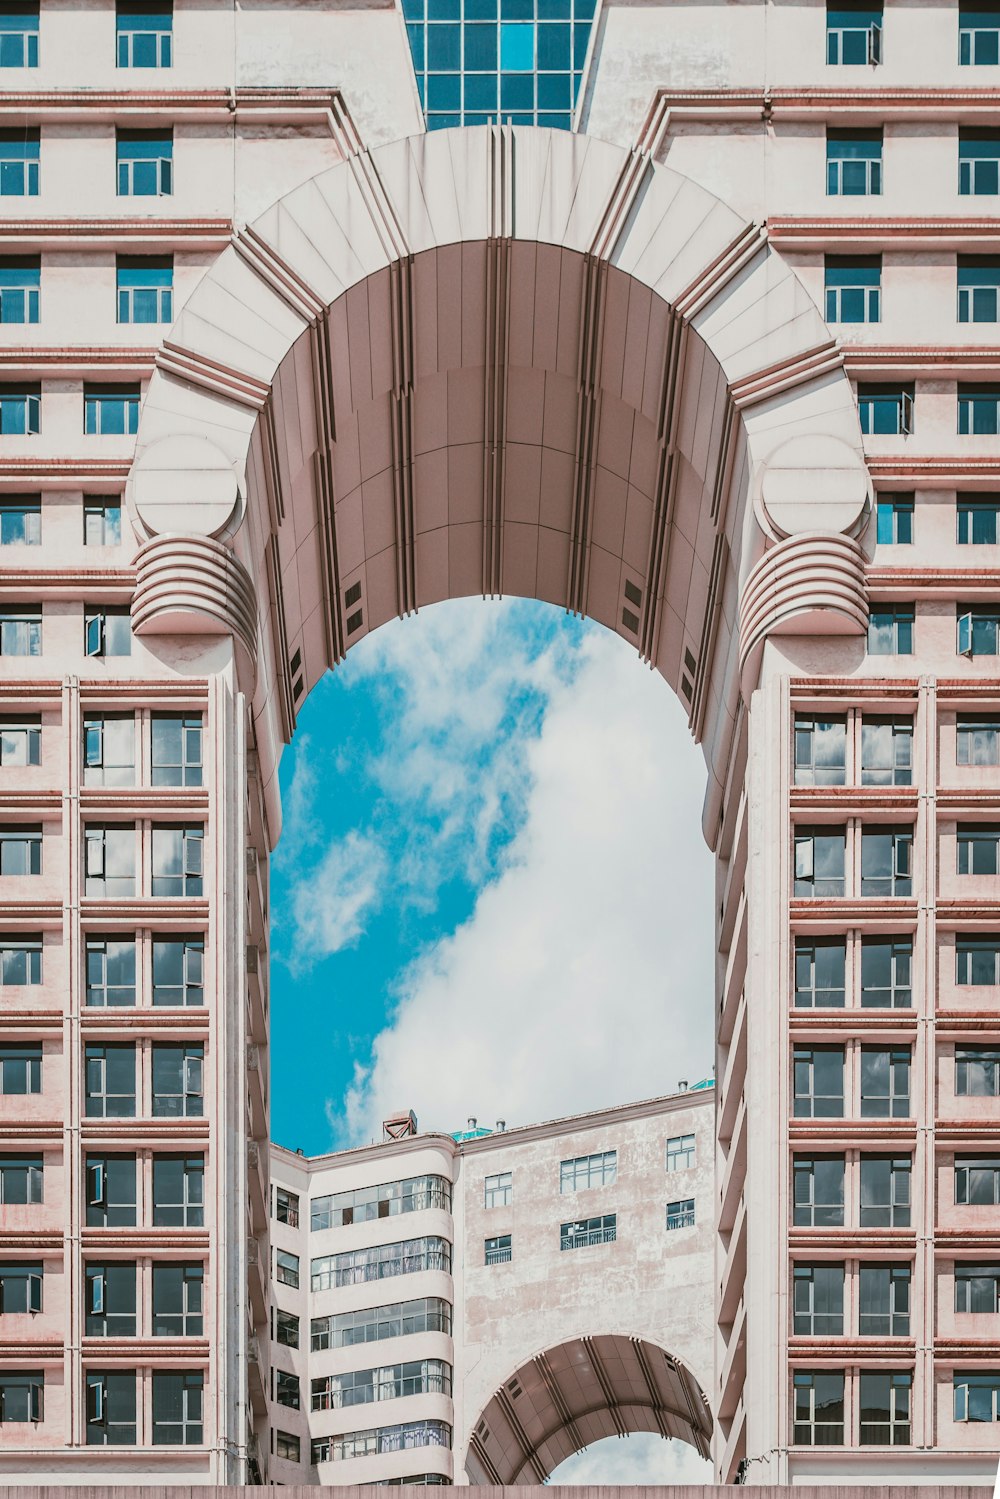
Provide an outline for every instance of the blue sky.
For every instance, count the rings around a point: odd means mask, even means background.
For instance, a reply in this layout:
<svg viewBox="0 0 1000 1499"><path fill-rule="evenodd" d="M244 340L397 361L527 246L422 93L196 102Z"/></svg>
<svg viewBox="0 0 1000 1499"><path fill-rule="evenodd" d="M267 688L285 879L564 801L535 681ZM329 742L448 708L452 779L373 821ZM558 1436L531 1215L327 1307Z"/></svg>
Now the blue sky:
<svg viewBox="0 0 1000 1499"><path fill-rule="evenodd" d="M711 860L699 833L704 770L673 695L618 637L542 604L472 600L439 605L364 638L310 696L280 770L285 823L272 878L272 1129L280 1143L312 1153L373 1138L386 1111L413 1106L423 1128L459 1128L469 1114L516 1124L672 1090L681 1076L700 1077L711 1067Z"/></svg>

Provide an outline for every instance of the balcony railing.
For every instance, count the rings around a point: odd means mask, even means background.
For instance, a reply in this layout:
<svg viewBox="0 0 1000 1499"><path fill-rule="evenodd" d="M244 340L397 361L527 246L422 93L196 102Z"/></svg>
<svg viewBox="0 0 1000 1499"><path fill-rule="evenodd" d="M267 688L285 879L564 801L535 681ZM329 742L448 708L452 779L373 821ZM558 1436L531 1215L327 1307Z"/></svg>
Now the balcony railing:
<svg viewBox="0 0 1000 1499"><path fill-rule="evenodd" d="M565 1250L591 1246L616 1241L616 1226L610 1226L567 1236L561 1240L560 1249Z"/></svg>

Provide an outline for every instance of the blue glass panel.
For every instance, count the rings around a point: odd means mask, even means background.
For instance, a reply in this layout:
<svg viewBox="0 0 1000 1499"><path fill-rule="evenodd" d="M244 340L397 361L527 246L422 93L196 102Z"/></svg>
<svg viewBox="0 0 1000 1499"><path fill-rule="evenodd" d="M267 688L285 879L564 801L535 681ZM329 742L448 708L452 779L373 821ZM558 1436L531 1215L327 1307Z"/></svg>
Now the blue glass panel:
<svg viewBox="0 0 1000 1499"><path fill-rule="evenodd" d="M497 27L493 23L465 25L464 67L470 72L492 71L495 75L497 67ZM466 103L469 108L468 97Z"/></svg>
<svg viewBox="0 0 1000 1499"><path fill-rule="evenodd" d="M498 79L496 73L484 75L467 75L465 82L465 105L467 110L495 112L497 108L498 90Z"/></svg>
<svg viewBox="0 0 1000 1499"><path fill-rule="evenodd" d="M543 74L538 76L538 110L569 110L572 103L572 82L570 73L562 74Z"/></svg>
<svg viewBox="0 0 1000 1499"><path fill-rule="evenodd" d="M534 106L534 74L511 75L501 74L501 112L532 110Z"/></svg>
<svg viewBox="0 0 1000 1499"><path fill-rule="evenodd" d="M429 115L427 119L427 126L429 130L449 128L457 127L461 122L461 117L457 114L443 114L439 115Z"/></svg>
<svg viewBox="0 0 1000 1499"><path fill-rule="evenodd" d="M461 77L457 74L438 75L430 74L427 79L427 111L458 111L461 105Z"/></svg>
<svg viewBox="0 0 1000 1499"><path fill-rule="evenodd" d="M410 24L406 27L415 70L419 73L425 67L425 54L424 41L425 29L422 25Z"/></svg>
<svg viewBox="0 0 1000 1499"><path fill-rule="evenodd" d="M461 29L459 25L439 25L427 26L427 66L429 71L459 71L461 64Z"/></svg>
<svg viewBox="0 0 1000 1499"><path fill-rule="evenodd" d="M571 27L567 24L541 24L538 28L538 66L539 70L569 71L571 67Z"/></svg>
<svg viewBox="0 0 1000 1499"><path fill-rule="evenodd" d="M535 66L534 56L535 48L535 25L530 25L501 23L500 58L502 72L530 72ZM512 102L512 107L520 108L531 107L521 102L516 104Z"/></svg>

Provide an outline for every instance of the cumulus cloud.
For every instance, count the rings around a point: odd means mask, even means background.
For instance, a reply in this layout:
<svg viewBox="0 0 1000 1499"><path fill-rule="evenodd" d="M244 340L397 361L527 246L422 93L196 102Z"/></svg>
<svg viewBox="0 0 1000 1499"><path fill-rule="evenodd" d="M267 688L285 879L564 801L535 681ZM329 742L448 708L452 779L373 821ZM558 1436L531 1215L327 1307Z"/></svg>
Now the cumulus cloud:
<svg viewBox="0 0 1000 1499"><path fill-rule="evenodd" d="M673 1440L667 1441L655 1435L640 1433L624 1439L612 1437L598 1442L560 1465L549 1479L551 1485L642 1485L709 1484L713 1482L712 1463L700 1458L695 1448L684 1442Z"/></svg>
<svg viewBox="0 0 1000 1499"><path fill-rule="evenodd" d="M364 932L364 917L379 906L384 895L388 863L385 850L372 838L352 829L345 837L330 844L320 862L295 884L291 898L292 939L288 963L293 972L355 944Z"/></svg>

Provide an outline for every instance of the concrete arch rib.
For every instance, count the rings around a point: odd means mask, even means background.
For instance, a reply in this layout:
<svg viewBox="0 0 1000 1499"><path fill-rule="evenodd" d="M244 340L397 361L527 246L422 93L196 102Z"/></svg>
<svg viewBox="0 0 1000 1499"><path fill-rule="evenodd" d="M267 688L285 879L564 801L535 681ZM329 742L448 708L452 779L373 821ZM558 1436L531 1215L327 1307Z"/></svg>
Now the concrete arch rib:
<svg viewBox="0 0 1000 1499"><path fill-rule="evenodd" d="M713 841L740 703L739 613L743 585L768 548L793 533L857 533L869 491L854 400L835 342L807 293L764 236L700 186L643 154L565 132L486 127L431 133L358 154L288 194L237 237L199 284L166 340L144 405L129 492L143 534L212 535L232 549L257 592L259 638L253 679L243 670L277 838L276 764L306 692L370 628L443 597L507 592L539 597L599 620L626 638L675 687L710 767L705 829ZM829 591L812 608L807 580L798 591L798 612L815 634L825 614L844 613L835 629L857 633L864 627L862 553L852 551L858 581L846 613ZM136 626L150 638L168 615L145 607L139 589ZM200 451L206 461L170 460L169 443ZM771 511L765 479L772 464L780 474ZM231 468L231 508L220 491L220 469Z"/></svg>

